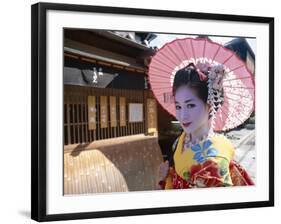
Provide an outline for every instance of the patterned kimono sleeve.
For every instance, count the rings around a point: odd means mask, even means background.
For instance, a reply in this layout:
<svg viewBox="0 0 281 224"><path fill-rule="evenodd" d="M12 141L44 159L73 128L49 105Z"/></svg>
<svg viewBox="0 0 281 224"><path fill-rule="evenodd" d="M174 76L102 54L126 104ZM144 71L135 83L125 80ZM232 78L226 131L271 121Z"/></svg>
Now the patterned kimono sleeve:
<svg viewBox="0 0 281 224"><path fill-rule="evenodd" d="M239 164L236 161L232 160L230 164L230 172L232 181L234 186L241 186L254 185L254 183L253 181L245 169Z"/></svg>
<svg viewBox="0 0 281 224"><path fill-rule="evenodd" d="M234 148L231 143L227 141L223 141L223 144L220 144L218 148L211 150L217 153L211 153L206 155L205 160L199 163L192 166L190 170L190 180L192 185L196 187L210 187L229 186L233 185L231 177L230 168L230 163L233 157L234 153Z"/></svg>
<svg viewBox="0 0 281 224"><path fill-rule="evenodd" d="M191 167L190 176L191 185L197 187L212 187L229 186L233 186L230 174L229 166L229 162L227 159L223 158L217 158L213 159L213 158L207 160L201 164L196 164Z"/></svg>

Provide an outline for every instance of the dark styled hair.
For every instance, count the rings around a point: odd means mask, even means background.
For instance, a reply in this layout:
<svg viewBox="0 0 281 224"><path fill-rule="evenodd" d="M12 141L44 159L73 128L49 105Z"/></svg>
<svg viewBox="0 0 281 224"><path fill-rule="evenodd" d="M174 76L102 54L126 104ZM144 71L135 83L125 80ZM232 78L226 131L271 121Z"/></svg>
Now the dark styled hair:
<svg viewBox="0 0 281 224"><path fill-rule="evenodd" d="M185 67L177 71L174 78L173 86L172 90L173 92L173 96L175 96L175 93L178 88L182 86L187 86L194 90L198 97L205 103L207 103L208 95L208 85L207 81L201 81L199 77L199 75L194 64L190 63Z"/></svg>

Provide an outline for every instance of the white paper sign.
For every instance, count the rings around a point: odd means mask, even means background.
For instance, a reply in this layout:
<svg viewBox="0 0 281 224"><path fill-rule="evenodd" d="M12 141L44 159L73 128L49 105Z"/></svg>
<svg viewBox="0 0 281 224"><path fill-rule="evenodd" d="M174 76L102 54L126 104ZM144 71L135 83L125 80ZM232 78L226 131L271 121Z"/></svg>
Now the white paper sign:
<svg viewBox="0 0 281 224"><path fill-rule="evenodd" d="M142 122L143 120L143 104L139 103L130 103L129 106L129 122Z"/></svg>

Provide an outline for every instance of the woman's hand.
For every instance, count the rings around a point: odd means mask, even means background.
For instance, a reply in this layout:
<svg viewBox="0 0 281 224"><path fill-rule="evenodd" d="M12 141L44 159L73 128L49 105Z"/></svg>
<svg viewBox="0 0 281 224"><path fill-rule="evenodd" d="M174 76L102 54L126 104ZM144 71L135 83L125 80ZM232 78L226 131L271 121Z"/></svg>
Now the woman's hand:
<svg viewBox="0 0 281 224"><path fill-rule="evenodd" d="M159 167L159 172L158 177L159 175L159 181L165 180L168 175L169 167L169 163L167 159L166 161L161 163Z"/></svg>
<svg viewBox="0 0 281 224"><path fill-rule="evenodd" d="M169 169L169 163L167 159L166 161L161 163L159 167L158 179L159 181L156 187L157 190L163 190L165 187L165 180L168 175Z"/></svg>

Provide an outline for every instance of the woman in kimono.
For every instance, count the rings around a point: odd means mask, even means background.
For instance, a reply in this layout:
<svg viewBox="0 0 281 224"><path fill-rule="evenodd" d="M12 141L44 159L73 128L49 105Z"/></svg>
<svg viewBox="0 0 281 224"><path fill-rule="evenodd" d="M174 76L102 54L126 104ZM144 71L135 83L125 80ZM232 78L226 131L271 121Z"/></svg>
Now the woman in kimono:
<svg viewBox="0 0 281 224"><path fill-rule="evenodd" d="M208 64L195 64L191 63L176 72L173 84L173 94L175 102L176 113L176 117L184 131L177 139L173 145L173 155L172 162L165 161L160 165L159 174L159 188L164 189L180 189L185 188L208 187L253 185L254 184L245 170L233 160L234 152L234 148L231 142L223 135L214 133L212 127L213 116L223 103L223 96L222 79L224 74L224 70L222 65L209 66Z"/></svg>

